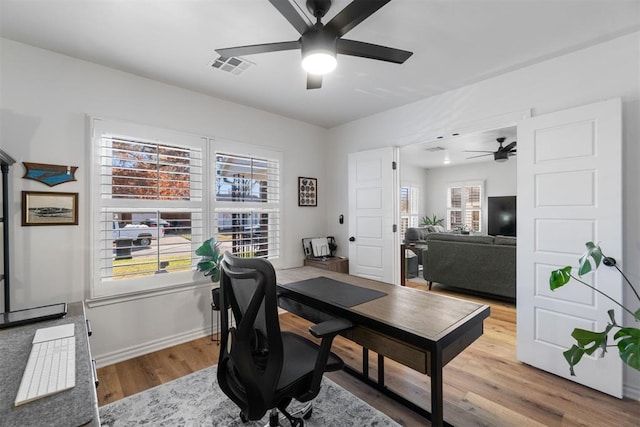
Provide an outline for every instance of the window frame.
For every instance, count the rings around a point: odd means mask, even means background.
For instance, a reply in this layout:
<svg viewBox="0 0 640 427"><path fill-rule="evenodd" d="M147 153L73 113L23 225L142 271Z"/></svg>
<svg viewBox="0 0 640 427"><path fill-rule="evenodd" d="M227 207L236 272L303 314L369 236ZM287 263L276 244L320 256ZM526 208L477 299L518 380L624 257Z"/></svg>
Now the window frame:
<svg viewBox="0 0 640 427"><path fill-rule="evenodd" d="M257 146L252 144L216 139L211 139L209 146L211 147L209 165L210 176L209 181L212 187L210 192L211 196L210 201L211 235L218 235L217 220L217 213L224 212L238 212L238 210L245 210L253 213L262 211L266 213L275 212L278 216L278 221L274 229L268 229L268 238L270 242L274 238L277 252L266 257L276 268L280 268L282 257L282 228L284 208L283 179L283 166L284 154L279 150L268 147ZM238 209L239 201L216 201L216 164L218 154L225 154L277 162L278 174L275 195L277 200L273 200L271 195L267 196L267 202L253 202L249 201L241 202L244 208ZM268 188L270 195L274 189Z"/></svg>
<svg viewBox="0 0 640 427"><path fill-rule="evenodd" d="M164 292L168 289L187 286L205 282L204 278L198 282L194 269L196 262L193 254L190 270L117 280L103 280L104 264L100 257L104 249L100 243L112 238L112 230L103 229L102 223L107 220L101 217L110 212L124 211L133 213L138 212L161 211L165 212L190 210L195 212L202 217L201 232L192 233L191 254L201 244L207 231L208 206L209 192L206 185L208 157L207 138L200 136L144 125L115 120L88 116L90 150L90 176L88 201L89 205L89 244L90 252L88 293L90 300L118 298L129 295ZM104 167L101 161L102 150L100 143L104 133L152 143L166 143L167 145L199 150L201 154L200 164L202 181L199 198L185 202L177 202L169 200L149 200L115 199L103 197L102 188L106 183L102 176Z"/></svg>
<svg viewBox="0 0 640 427"><path fill-rule="evenodd" d="M452 230L451 212L460 212L463 225L469 225L465 223L465 218L468 211L479 211L478 229L471 227L468 230L478 233L482 233L484 229L483 225L484 221L485 201L485 197L484 180L472 180L470 181L456 182L448 183L446 191L446 205L447 209L446 224L448 230ZM475 208L470 208L466 207L467 193L468 195L467 188L475 187L479 188L479 207ZM452 208L451 191L453 188L461 188L462 193L461 196L461 208Z"/></svg>
<svg viewBox="0 0 640 427"><path fill-rule="evenodd" d="M401 185L400 192L400 237L401 241L404 241L406 228L419 227L420 223L419 210L419 188L412 184ZM408 208L407 212L403 212L403 191L407 188L407 204ZM407 224L405 228L403 220L407 219Z"/></svg>

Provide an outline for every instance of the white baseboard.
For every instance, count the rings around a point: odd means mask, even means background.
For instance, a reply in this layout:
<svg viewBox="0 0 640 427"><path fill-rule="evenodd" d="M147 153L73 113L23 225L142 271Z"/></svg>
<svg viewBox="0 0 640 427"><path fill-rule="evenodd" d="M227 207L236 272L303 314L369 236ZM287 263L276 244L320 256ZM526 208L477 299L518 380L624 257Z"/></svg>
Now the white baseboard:
<svg viewBox="0 0 640 427"><path fill-rule="evenodd" d="M151 341L115 351L113 352L100 355L93 355L97 363L97 367L99 368L113 364L170 347L200 338L205 336L209 336L211 332L209 327L200 328L160 339Z"/></svg>
<svg viewBox="0 0 640 427"><path fill-rule="evenodd" d="M632 399L633 400L640 401L640 386L628 384L625 384L623 388L623 396L626 398Z"/></svg>

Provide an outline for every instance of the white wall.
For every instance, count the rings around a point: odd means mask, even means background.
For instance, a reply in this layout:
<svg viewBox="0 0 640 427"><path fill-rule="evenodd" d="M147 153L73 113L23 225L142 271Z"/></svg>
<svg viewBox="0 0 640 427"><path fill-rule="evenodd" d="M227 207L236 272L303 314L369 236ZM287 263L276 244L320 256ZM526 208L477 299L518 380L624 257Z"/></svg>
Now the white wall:
<svg viewBox="0 0 640 427"><path fill-rule="evenodd" d="M424 171L424 191L422 199L424 203L421 217L425 215L431 216L435 213L440 218L446 218L447 205L446 194L448 184L463 181L484 181L482 234L487 234L487 197L516 195L516 160L513 158L506 162L502 163L492 161L457 165L449 167L439 167Z"/></svg>
<svg viewBox="0 0 640 427"><path fill-rule="evenodd" d="M335 190L327 207L328 219L328 232L344 242L347 237L348 223L338 227L331 219L339 213L347 210L348 203L346 158L348 153L387 146L403 146L414 142L435 140L438 135L446 135L479 120L531 109L534 116L615 97L623 99L624 152L623 175L624 220L623 225L625 238L623 264L633 283L640 283L640 224L637 213L640 206L640 194L638 188L640 181L640 151L638 144L640 133L638 122L640 115L640 78L639 59L640 33L636 32L601 44L578 51L389 111L355 121L330 130L327 162L334 165L335 172L327 177ZM640 373L625 366L625 394L640 399ZM628 303L637 301L629 290L624 297ZM345 254L348 248L342 248Z"/></svg>
<svg viewBox="0 0 640 427"><path fill-rule="evenodd" d="M326 130L314 126L54 53L0 38L0 146L18 161L10 173L11 268L12 310L57 302L84 299L89 281L88 260L88 145L86 114L123 120L196 134L271 147L284 153L282 196L284 201L282 240L282 268L302 265L301 237L326 235L326 213L323 204L328 196L323 159ZM127 302L119 301L90 308L88 312L95 333L91 341L94 354L102 364L206 334L209 330L211 284L205 281L202 286ZM79 192L79 226L37 227L20 227L21 195L22 190ZM22 161L79 166L76 176L78 181L50 188L40 183L23 179ZM297 207L297 176L310 176L319 178L319 208Z"/></svg>

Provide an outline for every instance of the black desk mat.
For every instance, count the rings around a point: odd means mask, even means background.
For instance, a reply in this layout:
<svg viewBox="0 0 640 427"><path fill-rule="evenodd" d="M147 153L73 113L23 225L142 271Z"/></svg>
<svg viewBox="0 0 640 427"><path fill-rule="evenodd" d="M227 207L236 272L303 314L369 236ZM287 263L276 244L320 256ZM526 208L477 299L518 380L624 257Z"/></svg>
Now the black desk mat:
<svg viewBox="0 0 640 427"><path fill-rule="evenodd" d="M351 307L382 297L387 295L386 293L353 285L322 276L314 278L282 285L294 290L322 301L330 302L345 307Z"/></svg>

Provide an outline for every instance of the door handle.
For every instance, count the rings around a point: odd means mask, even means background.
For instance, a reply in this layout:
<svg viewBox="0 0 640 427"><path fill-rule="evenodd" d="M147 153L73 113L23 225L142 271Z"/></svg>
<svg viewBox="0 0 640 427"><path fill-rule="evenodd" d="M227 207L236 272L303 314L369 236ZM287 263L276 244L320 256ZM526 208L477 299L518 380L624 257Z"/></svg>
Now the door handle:
<svg viewBox="0 0 640 427"><path fill-rule="evenodd" d="M351 236L349 239L350 242L354 242L356 240L355 237Z"/></svg>

